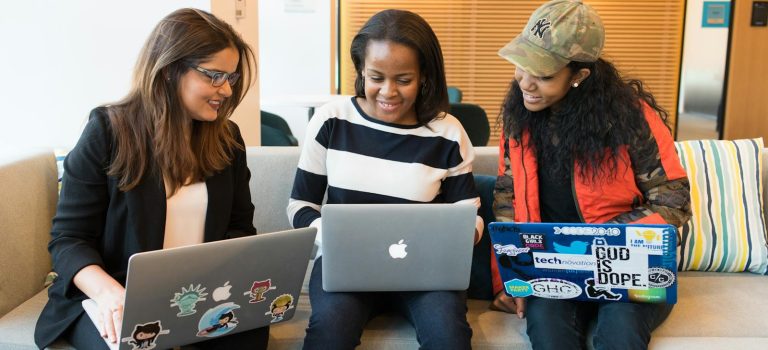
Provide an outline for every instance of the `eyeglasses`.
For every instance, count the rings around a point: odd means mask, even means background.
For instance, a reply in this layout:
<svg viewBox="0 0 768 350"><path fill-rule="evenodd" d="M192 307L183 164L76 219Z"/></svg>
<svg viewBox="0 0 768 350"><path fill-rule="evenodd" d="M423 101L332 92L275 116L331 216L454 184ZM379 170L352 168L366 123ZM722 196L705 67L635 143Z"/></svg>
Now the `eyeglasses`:
<svg viewBox="0 0 768 350"><path fill-rule="evenodd" d="M228 73L216 71L208 70L198 66L192 66L190 67L202 73L211 78L211 85L215 87L219 87L223 85L227 80L232 87L238 80L241 74L237 72L232 73Z"/></svg>

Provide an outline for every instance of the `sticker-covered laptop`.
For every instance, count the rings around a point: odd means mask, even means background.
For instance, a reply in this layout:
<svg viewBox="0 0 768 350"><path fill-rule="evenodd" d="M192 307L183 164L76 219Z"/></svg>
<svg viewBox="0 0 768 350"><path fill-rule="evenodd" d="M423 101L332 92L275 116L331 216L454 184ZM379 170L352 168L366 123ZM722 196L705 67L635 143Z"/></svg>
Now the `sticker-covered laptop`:
<svg viewBox="0 0 768 350"><path fill-rule="evenodd" d="M293 317L305 275L316 232L313 227L211 242L197 245L134 254L129 260L123 321L118 344L106 342L111 349L129 350L146 349L167 349L253 329L288 320ZM82 304L95 324L98 314L95 302L88 298Z"/></svg>
<svg viewBox="0 0 768 350"><path fill-rule="evenodd" d="M670 225L539 223L494 223L489 224L492 245L505 291L509 296L518 297L534 296L553 299L566 299L601 302L677 303L676 263L676 229Z"/></svg>
<svg viewBox="0 0 768 350"><path fill-rule="evenodd" d="M323 290L331 292L448 290L464 290L469 286L477 208L471 204L327 204L322 207L322 260Z"/></svg>

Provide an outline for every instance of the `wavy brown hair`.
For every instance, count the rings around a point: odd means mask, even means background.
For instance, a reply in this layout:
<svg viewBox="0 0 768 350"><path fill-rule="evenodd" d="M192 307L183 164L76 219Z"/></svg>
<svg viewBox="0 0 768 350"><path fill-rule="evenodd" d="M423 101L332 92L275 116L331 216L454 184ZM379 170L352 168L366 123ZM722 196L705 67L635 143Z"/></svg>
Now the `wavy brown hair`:
<svg viewBox="0 0 768 350"><path fill-rule="evenodd" d="M365 63L367 47L370 40L386 40L406 46L414 50L418 54L420 74L425 78L424 83L420 88L415 103L417 122L419 126L425 125L434 119L443 117L449 106L443 56L438 38L427 22L417 14L409 11L390 9L378 12L366 22L353 39L350 48L350 54L356 70L356 78L354 83L356 97L365 97L364 80L362 73Z"/></svg>
<svg viewBox="0 0 768 350"><path fill-rule="evenodd" d="M120 101L108 107L109 115L115 140L115 155L107 173L118 178L120 190L127 191L137 186L149 171L158 172L166 181L170 189L169 197L185 184L201 181L230 165L234 148L243 148L237 142L228 121L234 110L242 100L251 84L255 68L254 53L230 25L209 13L196 9L180 9L163 18L149 36L139 56L134 72L132 87L127 96ZM212 122L204 122L193 120L183 106L179 94L179 83L183 75L193 66L210 60L213 55L229 47L235 48L240 55L237 70L243 77L231 86L232 95L224 101L219 109L218 118Z"/></svg>

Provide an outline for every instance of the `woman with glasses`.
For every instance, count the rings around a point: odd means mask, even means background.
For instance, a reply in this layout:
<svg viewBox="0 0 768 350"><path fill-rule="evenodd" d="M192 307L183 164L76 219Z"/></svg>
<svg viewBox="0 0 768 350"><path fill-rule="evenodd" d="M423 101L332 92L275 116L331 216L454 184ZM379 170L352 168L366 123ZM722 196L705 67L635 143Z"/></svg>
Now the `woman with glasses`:
<svg viewBox="0 0 768 350"><path fill-rule="evenodd" d="M94 109L79 141L63 163L65 171L49 248L57 277L49 290L49 300L40 317L35 332L36 344L43 349L61 337L79 349L107 349L106 342L119 343L125 280L129 256L136 253L256 234L252 221L254 211L248 186L250 175L246 162L243 140L237 126L228 120L250 86L255 63L251 49L228 24L208 13L193 9L181 9L165 17L154 29L141 52L134 72L133 85L127 96L120 101ZM195 344L194 348L266 348L269 330L265 327ZM80 301L92 298L98 306L102 322L96 326L85 314Z"/></svg>

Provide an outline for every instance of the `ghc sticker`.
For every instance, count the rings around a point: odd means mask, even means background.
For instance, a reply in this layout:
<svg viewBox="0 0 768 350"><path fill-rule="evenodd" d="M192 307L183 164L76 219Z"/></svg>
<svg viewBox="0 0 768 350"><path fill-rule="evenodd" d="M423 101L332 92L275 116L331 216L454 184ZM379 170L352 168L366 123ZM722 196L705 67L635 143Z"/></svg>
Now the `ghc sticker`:
<svg viewBox="0 0 768 350"><path fill-rule="evenodd" d="M518 279L512 279L514 280L506 281L504 284L507 294L513 297L526 297L532 295L533 293L531 284L525 281Z"/></svg>
<svg viewBox="0 0 768 350"><path fill-rule="evenodd" d="M531 285L533 290L533 295L544 298L555 299L569 299L577 297L583 292L580 286L572 282L560 279L548 278L539 278L528 281Z"/></svg>

